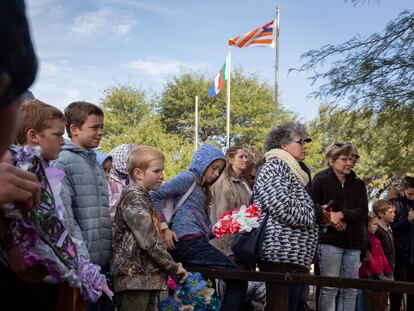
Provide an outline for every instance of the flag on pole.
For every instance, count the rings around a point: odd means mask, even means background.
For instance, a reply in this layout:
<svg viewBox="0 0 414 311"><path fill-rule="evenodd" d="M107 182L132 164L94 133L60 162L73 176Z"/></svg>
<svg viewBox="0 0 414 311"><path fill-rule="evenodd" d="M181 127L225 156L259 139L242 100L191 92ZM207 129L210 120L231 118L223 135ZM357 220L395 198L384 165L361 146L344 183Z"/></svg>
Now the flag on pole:
<svg viewBox="0 0 414 311"><path fill-rule="evenodd" d="M276 23L276 19L261 27L259 27L243 35L238 36L233 38L229 40L229 46L236 46L240 48L251 46L262 46L275 48Z"/></svg>
<svg viewBox="0 0 414 311"><path fill-rule="evenodd" d="M228 74L228 57L227 57L225 62L222 67L220 71L216 76L213 82L208 91L208 97L212 97L217 95L222 89L224 79L225 80L227 80Z"/></svg>

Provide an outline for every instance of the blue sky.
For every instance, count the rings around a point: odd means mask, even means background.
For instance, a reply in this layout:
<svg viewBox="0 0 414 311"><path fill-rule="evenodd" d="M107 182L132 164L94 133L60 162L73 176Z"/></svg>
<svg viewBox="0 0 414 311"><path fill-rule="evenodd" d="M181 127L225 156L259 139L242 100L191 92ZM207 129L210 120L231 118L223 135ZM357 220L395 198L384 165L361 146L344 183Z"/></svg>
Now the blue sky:
<svg viewBox="0 0 414 311"><path fill-rule="evenodd" d="M160 92L167 78L185 69L198 70L210 74L212 80L224 62L228 49L227 45L228 39L247 32L272 20L275 15L277 2L281 7L280 30L280 98L285 107L299 115L304 120L309 120L317 114L319 100L305 98L313 90L305 73L288 73L289 68L301 66L300 55L309 50L317 48L329 43L340 43L356 35L366 36L374 32L383 30L387 23L405 9L413 10L413 0L391 0L373 1L355 6L342 0L252 1L238 0L224 1L174 0L145 1L125 0L26 0L33 38L40 61L40 70L32 90L36 97L62 109L72 101L81 100L96 102L100 99L105 88L125 83L153 92ZM263 80L274 86L274 49L252 47L241 50L232 47L232 65L242 66L245 72L258 74Z"/></svg>

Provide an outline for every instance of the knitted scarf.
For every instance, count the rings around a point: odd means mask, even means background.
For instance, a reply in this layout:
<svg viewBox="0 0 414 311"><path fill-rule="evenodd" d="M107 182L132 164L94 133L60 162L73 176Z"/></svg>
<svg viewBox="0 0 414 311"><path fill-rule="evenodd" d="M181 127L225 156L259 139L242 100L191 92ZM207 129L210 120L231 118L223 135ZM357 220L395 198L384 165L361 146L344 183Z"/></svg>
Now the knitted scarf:
<svg viewBox="0 0 414 311"><path fill-rule="evenodd" d="M265 154L266 160L267 161L271 160L269 159L277 158L285 162L298 179L303 186L306 186L309 182L309 178L307 174L300 166L297 160L290 154L286 151L282 149L272 149Z"/></svg>

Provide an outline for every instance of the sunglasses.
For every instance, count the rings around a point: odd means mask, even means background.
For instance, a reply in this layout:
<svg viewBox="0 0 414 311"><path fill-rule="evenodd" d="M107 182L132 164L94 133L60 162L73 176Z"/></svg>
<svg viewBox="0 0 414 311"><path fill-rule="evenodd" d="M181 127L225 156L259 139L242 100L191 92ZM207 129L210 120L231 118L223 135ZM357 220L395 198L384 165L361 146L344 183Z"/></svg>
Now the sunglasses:
<svg viewBox="0 0 414 311"><path fill-rule="evenodd" d="M309 143L313 140L310 138L305 138L307 139L302 139L294 141L292 141L301 145L304 145L305 143Z"/></svg>

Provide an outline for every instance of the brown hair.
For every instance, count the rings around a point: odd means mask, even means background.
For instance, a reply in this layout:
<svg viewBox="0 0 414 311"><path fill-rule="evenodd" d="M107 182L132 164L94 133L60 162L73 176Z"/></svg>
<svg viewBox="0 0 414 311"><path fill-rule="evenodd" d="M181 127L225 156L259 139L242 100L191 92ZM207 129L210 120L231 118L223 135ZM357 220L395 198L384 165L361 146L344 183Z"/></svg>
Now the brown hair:
<svg viewBox="0 0 414 311"><path fill-rule="evenodd" d="M146 170L152 160L158 160L165 161L165 158L162 152L155 148L151 146L143 145L139 145L134 147L128 152L127 163L127 167L129 175L131 176L135 168L138 168L142 170Z"/></svg>
<svg viewBox="0 0 414 311"><path fill-rule="evenodd" d="M372 207L374 214L380 218L379 214L380 212L384 213L388 211L388 210L395 209L394 205L389 201L387 200L378 200L374 202Z"/></svg>
<svg viewBox="0 0 414 311"><path fill-rule="evenodd" d="M352 153L353 148L354 148L352 144L348 143L333 143L328 150L328 151L325 157L326 159L334 161L338 159L341 155L345 155L350 156Z"/></svg>
<svg viewBox="0 0 414 311"><path fill-rule="evenodd" d="M66 120L64 114L58 109L39 100L36 99L27 101L20 105L18 112L17 126L16 130L15 139L16 144L22 145L27 143L26 136L28 131L32 129L39 133L51 127L51 121L56 120L62 120L64 123Z"/></svg>
<svg viewBox="0 0 414 311"><path fill-rule="evenodd" d="M227 161L226 168L230 175L235 177L235 173L233 169L231 163L230 165L229 159L234 159L236 155L238 150L242 150L245 151L245 149L243 147L239 146L233 146L226 149L226 157Z"/></svg>
<svg viewBox="0 0 414 311"><path fill-rule="evenodd" d="M66 130L69 137L71 137L70 128L71 125L74 125L80 129L90 115L105 116L101 108L91 103L83 101L73 102L66 107L64 111L67 121L66 126Z"/></svg>
<svg viewBox="0 0 414 311"><path fill-rule="evenodd" d="M414 177L408 176L406 176L402 179L401 184L401 188L404 190L410 188L414 188Z"/></svg>

